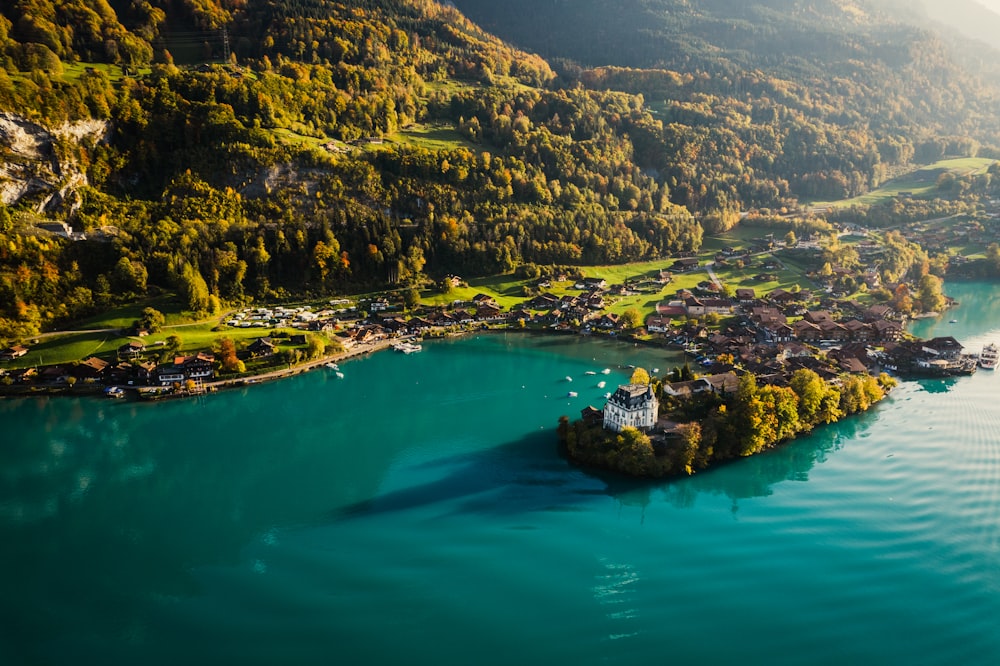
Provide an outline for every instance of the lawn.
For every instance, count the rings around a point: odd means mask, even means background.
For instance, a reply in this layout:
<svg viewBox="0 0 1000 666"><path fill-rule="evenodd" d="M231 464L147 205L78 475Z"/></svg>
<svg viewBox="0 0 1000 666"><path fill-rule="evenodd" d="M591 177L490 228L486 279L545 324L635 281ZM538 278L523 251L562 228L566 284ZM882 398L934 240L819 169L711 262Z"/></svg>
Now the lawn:
<svg viewBox="0 0 1000 666"><path fill-rule="evenodd" d="M983 173L997 160L982 158L962 158L944 160L921 168L886 183L879 188L861 196L839 201L811 202L813 207L845 207L855 205L877 205L890 200L905 192L915 197L928 197L937 190L937 181L942 174L950 172L959 177Z"/></svg>
<svg viewBox="0 0 1000 666"><path fill-rule="evenodd" d="M453 150L463 147L476 152L481 151L483 147L472 143L462 136L454 124L437 122L429 124L415 123L386 137L387 141L418 147L434 151Z"/></svg>
<svg viewBox="0 0 1000 666"><path fill-rule="evenodd" d="M289 328L225 328L219 331L211 330L219 325L218 316L207 320L193 323L168 326L158 332L142 338L126 336L116 332L93 332L73 333L41 339L37 344L31 344L29 353L16 361L5 365L9 369L35 366L72 363L96 355L110 361L114 359L116 351L120 346L130 341L140 341L147 346L149 356L156 356L163 345L158 345L172 335L177 335L181 341L179 352L183 354L192 354L202 351L210 351L217 339L232 338L238 347L267 335L274 329L300 335L302 331Z"/></svg>
<svg viewBox="0 0 1000 666"><path fill-rule="evenodd" d="M73 328L78 330L87 329L116 328L128 328L141 317L142 310L149 306L164 314L166 325L188 324L193 321L191 313L183 310L181 300L175 295L170 293L146 299L138 303L116 307L94 317L75 323Z"/></svg>

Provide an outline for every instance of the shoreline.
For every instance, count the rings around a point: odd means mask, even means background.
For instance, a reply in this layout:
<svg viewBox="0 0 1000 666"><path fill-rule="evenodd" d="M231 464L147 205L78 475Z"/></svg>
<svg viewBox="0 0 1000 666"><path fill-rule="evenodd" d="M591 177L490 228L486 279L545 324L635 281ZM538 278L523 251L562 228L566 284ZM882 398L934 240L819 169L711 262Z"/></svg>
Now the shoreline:
<svg viewBox="0 0 1000 666"><path fill-rule="evenodd" d="M275 381L315 370L329 363L337 363L388 349L400 339L394 338L381 340L370 343L361 343L353 348L302 363L295 366L281 368L258 374L248 375L237 378L215 380L203 383L201 391L189 392L185 390L175 391L144 397L142 393L160 387L146 386L121 386L129 401L151 402L196 397L210 393L241 388L254 384ZM65 397L104 397L105 389L115 385L101 383L79 384L73 386L63 385L0 386L0 398Z"/></svg>

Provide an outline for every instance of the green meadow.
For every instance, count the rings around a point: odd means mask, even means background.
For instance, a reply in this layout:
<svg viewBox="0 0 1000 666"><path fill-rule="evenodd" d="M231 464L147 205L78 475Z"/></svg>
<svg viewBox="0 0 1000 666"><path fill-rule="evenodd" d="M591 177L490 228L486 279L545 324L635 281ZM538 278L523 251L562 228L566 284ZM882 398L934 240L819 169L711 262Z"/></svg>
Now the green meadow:
<svg viewBox="0 0 1000 666"><path fill-rule="evenodd" d="M932 196L938 190L938 180L944 173L951 173L959 177L984 173L996 160L984 158L960 158L944 160L931 164L889 181L871 192L854 198L836 201L817 201L810 203L814 208L845 207L856 205L877 205L893 199L905 193L919 198Z"/></svg>

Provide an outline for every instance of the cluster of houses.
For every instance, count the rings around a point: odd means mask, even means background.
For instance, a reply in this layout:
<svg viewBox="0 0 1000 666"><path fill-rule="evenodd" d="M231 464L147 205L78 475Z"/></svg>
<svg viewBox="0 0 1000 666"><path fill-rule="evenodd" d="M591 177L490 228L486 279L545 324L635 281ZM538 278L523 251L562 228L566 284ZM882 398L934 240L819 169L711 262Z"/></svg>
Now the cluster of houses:
<svg viewBox="0 0 1000 666"><path fill-rule="evenodd" d="M6 376L17 384L44 384L49 385L66 384L72 381L105 385L159 386L166 387L186 384L189 380L199 383L212 380L215 374L213 353L202 352L192 355L178 355L170 362L163 363L144 359L146 346L138 342L128 342L117 350L116 360L112 361L93 356L72 364L59 364L13 369L6 372Z"/></svg>

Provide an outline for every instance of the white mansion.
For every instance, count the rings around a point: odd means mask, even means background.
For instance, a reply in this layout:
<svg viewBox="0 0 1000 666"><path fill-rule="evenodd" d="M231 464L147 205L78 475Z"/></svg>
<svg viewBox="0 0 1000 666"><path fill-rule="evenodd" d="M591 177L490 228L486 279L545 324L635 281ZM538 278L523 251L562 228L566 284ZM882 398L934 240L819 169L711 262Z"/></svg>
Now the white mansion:
<svg viewBox="0 0 1000 666"><path fill-rule="evenodd" d="M642 430L652 428L658 420L658 400L654 394L652 386L643 384L621 385L610 397L604 407L603 411L604 427L615 432L619 432L625 427L632 427Z"/></svg>

